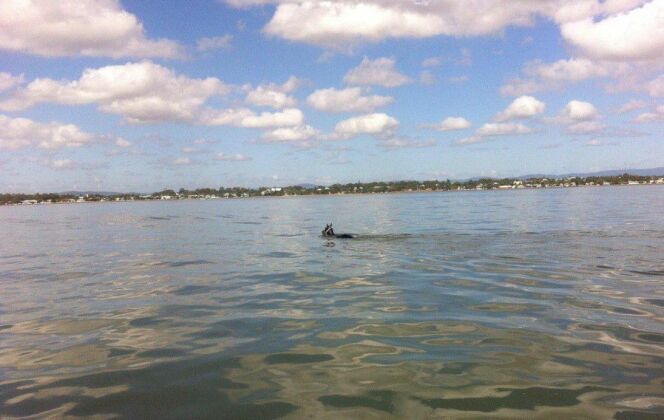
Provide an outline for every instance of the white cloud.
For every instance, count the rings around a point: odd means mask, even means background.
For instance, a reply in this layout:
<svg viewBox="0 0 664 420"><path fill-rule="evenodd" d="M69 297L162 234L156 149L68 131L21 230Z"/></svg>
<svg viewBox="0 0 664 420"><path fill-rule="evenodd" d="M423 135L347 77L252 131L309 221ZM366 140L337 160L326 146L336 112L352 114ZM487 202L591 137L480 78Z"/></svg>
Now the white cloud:
<svg viewBox="0 0 664 420"><path fill-rule="evenodd" d="M261 140L268 143L294 143L305 142L319 136L319 131L308 125L301 125L299 126L278 128L267 132L262 135Z"/></svg>
<svg viewBox="0 0 664 420"><path fill-rule="evenodd" d="M497 34L509 26L532 26L539 15L559 24L566 40L592 56L619 58L655 58L657 52L662 50L661 0L551 0L523 1L485 0L471 0L464 2L445 0L429 1L371 0L225 0L236 8L269 4L277 4L272 18L262 31L267 35L334 49L347 49L360 42L376 42L391 38L422 38L442 35L455 37Z"/></svg>
<svg viewBox="0 0 664 420"><path fill-rule="evenodd" d="M620 114L626 113L639 109L641 109L647 106L646 102L640 100L632 99L626 103L619 108L616 112Z"/></svg>
<svg viewBox="0 0 664 420"><path fill-rule="evenodd" d="M472 135L474 136L465 137L455 141L454 144L461 146L465 145L469 145L482 142L485 140L484 137L477 135Z"/></svg>
<svg viewBox="0 0 664 420"><path fill-rule="evenodd" d="M530 128L522 124L516 123L484 123L476 132L476 134L483 137L492 136L499 136L514 135L527 134L533 132Z"/></svg>
<svg viewBox="0 0 664 420"><path fill-rule="evenodd" d="M15 76L9 73L5 72L0 72L0 92L10 89L22 83L24 79L23 75Z"/></svg>
<svg viewBox="0 0 664 420"><path fill-rule="evenodd" d="M395 69L395 59L383 57L371 60L366 57L362 60L359 66L348 71L344 77L344 82L350 85L374 85L386 87L396 87L412 82L410 78L402 74Z"/></svg>
<svg viewBox="0 0 664 420"><path fill-rule="evenodd" d="M585 121L594 119L598 117L598 113L595 107L591 103L577 100L572 100L562 109L559 115L562 118L567 121Z"/></svg>
<svg viewBox="0 0 664 420"><path fill-rule="evenodd" d="M203 112L200 119L200 123L205 125L218 126L229 125L247 128L267 128L293 126L297 126L302 124L304 120L304 116L301 110L294 108L290 108L273 113L269 112L264 112L257 114L251 110L246 108L240 108L236 109L226 109L220 110L208 109Z"/></svg>
<svg viewBox="0 0 664 420"><path fill-rule="evenodd" d="M226 50L230 49L232 45L233 35L227 34L222 36L216 37L204 37L197 40L197 51L202 52L208 51L216 49L222 49Z"/></svg>
<svg viewBox="0 0 664 420"><path fill-rule="evenodd" d="M660 121L664 121L664 105L659 105L653 112L649 112L643 113L637 116L632 122L639 123L647 123Z"/></svg>
<svg viewBox="0 0 664 420"><path fill-rule="evenodd" d="M567 132L571 134L591 134L598 133L604 130L606 127L604 124L597 121L580 121L582 122L575 123L568 126Z"/></svg>
<svg viewBox="0 0 664 420"><path fill-rule="evenodd" d="M267 106L277 109L281 109L287 107L292 107L296 105L296 100L288 94L294 91L298 86L300 82L297 78L291 77L283 85L270 84L264 85L260 85L248 93L245 99L247 103L257 106Z"/></svg>
<svg viewBox="0 0 664 420"><path fill-rule="evenodd" d="M217 78L193 79L175 73L171 70L149 61L108 66L95 69L86 69L78 80L70 81L61 81L50 79L36 79L1 103L0 109L12 111L24 109L39 103L54 103L71 105L96 104L102 112L121 115L129 122L185 121L190 122L196 120L200 109L207 99L213 96L226 94L230 88Z"/></svg>
<svg viewBox="0 0 664 420"><path fill-rule="evenodd" d="M382 139L378 144L379 147L387 149L419 148L423 148L432 147L436 145L436 140L432 139L421 141L412 140L407 138L399 137L387 137L389 138Z"/></svg>
<svg viewBox="0 0 664 420"><path fill-rule="evenodd" d="M133 144L127 140L122 138L118 138L115 142L115 144L116 146L124 148L129 147Z"/></svg>
<svg viewBox="0 0 664 420"><path fill-rule="evenodd" d="M540 91L554 89L559 87L566 83L571 83L594 78L606 77L611 75L615 76L616 72L621 69L614 64L610 65L585 58L572 58L570 59L564 59L551 63L544 63L539 60L530 61L524 65L523 72L526 78L515 78L506 83L501 86L500 91L502 95L511 96L516 96L534 93Z"/></svg>
<svg viewBox="0 0 664 420"><path fill-rule="evenodd" d="M324 46L332 48L354 43L361 40L376 41L391 37L429 37L439 34L443 23L441 18L435 15L419 13L398 7L391 7L373 2L331 1L304 1L296 3L282 3L277 6L274 16L264 29L265 34L276 36L289 40Z"/></svg>
<svg viewBox="0 0 664 420"><path fill-rule="evenodd" d="M0 115L0 150L15 150L30 147L37 147L47 149L53 149L65 147L78 147L94 141L94 135L81 131L77 126L70 124L64 124L56 122L42 123L25 118L12 118L4 115Z"/></svg>
<svg viewBox="0 0 664 420"><path fill-rule="evenodd" d="M3 0L0 4L0 49L43 56L72 56L76 55L120 58L121 57L147 57L178 58L183 56L182 49L176 42L165 39L153 40L146 38L143 26L134 15L125 11L117 0Z"/></svg>
<svg viewBox="0 0 664 420"><path fill-rule="evenodd" d="M290 126L297 126L302 124L304 120L303 114L300 109L290 108L282 111L273 113L263 112L258 115L245 116L240 122L239 125L246 128L264 128Z"/></svg>
<svg viewBox="0 0 664 420"><path fill-rule="evenodd" d="M592 140L588 140L585 144L587 146L595 147L608 146L614 146L618 144L615 142L608 142L597 139L590 139Z"/></svg>
<svg viewBox="0 0 664 420"><path fill-rule="evenodd" d="M539 77L541 80L549 82L566 81L578 81L598 77L606 76L608 71L605 65L585 58L573 58L569 59L562 59L549 64L542 62L538 60L527 63L524 70L527 75Z"/></svg>
<svg viewBox="0 0 664 420"><path fill-rule="evenodd" d="M238 162L243 161L247 161L251 160L251 158L245 155L237 153L237 154L228 155L223 153L218 153L216 157L215 158L216 160L225 161Z"/></svg>
<svg viewBox="0 0 664 420"><path fill-rule="evenodd" d="M431 128L438 131L452 131L465 129L470 127L471 123L463 117L447 117L440 122L436 124L424 125L423 127L427 128Z"/></svg>
<svg viewBox="0 0 664 420"><path fill-rule="evenodd" d="M475 131L474 135L462 138L454 142L455 145L461 146L474 144L483 142L487 140L487 138L499 136L520 135L528 134L532 132L531 128L519 123L485 123Z"/></svg>
<svg viewBox="0 0 664 420"><path fill-rule="evenodd" d="M609 16L604 19L597 21L590 17L575 21L563 23L561 27L561 34L570 43L592 57L608 60L649 60L661 58L664 47L664 26L663 22L664 10L664 0L653 0L640 7L627 12Z"/></svg>
<svg viewBox="0 0 664 420"><path fill-rule="evenodd" d="M502 122L517 119L529 118L540 114L544 112L546 104L531 96L520 96L513 101L505 110L496 115L495 120Z"/></svg>
<svg viewBox="0 0 664 420"><path fill-rule="evenodd" d="M200 117L200 123L205 125L218 126L228 125L241 126L243 119L256 116L254 112L247 108L230 108L221 110L211 109L207 109L203 111Z"/></svg>
<svg viewBox="0 0 664 420"><path fill-rule="evenodd" d="M385 106L393 102L393 98L388 96L372 95L363 96L362 88L354 87L339 90L332 88L317 90L307 97L307 103L315 109L321 111L337 113L348 112L370 112L377 108Z"/></svg>
<svg viewBox="0 0 664 420"><path fill-rule="evenodd" d="M664 97L664 73L653 80L649 82L647 86L648 92L650 96L657 97ZM663 14L664 16L664 11Z"/></svg>
<svg viewBox="0 0 664 420"><path fill-rule="evenodd" d="M174 159L172 163L175 165L188 165L192 163L191 159L187 157L181 157Z"/></svg>
<svg viewBox="0 0 664 420"><path fill-rule="evenodd" d="M380 136L388 136L396 131L399 125L398 120L384 113L375 113L354 117L338 122L335 127L334 132L338 135L344 137L352 137L361 134L368 134Z"/></svg>

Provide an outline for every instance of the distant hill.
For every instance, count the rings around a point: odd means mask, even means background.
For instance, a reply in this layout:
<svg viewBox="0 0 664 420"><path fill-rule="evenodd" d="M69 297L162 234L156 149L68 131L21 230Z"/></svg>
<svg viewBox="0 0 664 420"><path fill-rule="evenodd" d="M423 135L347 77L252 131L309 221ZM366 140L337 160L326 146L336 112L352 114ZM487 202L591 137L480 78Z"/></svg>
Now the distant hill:
<svg viewBox="0 0 664 420"><path fill-rule="evenodd" d="M664 167L655 167L657 168L637 169L624 169L608 170L595 172L562 174L558 175L546 174L534 174L519 176L518 179L539 178L544 178L542 177L550 178L573 177L590 177L599 176L597 177L606 176L618 176L627 173L631 175L642 176L651 176L664 175Z"/></svg>

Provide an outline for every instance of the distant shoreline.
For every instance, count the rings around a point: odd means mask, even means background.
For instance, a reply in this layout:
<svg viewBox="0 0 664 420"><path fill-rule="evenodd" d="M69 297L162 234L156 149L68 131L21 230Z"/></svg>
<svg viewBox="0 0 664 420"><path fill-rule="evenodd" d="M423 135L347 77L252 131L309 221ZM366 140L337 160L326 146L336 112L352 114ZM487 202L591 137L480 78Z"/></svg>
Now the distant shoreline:
<svg viewBox="0 0 664 420"><path fill-rule="evenodd" d="M441 189L435 190L430 189L402 190L375 192L338 192L299 194L257 195L230 197L217 196L203 197L189 197L163 198L159 197L122 199L118 196L90 196L91 199L84 199L52 201L23 200L28 202L8 203L0 203L0 206L22 206L102 203L109 203L179 201L201 201L224 200L232 200L258 198L288 198L344 196L358 196L394 194L451 193L455 192L502 191L513 191L524 190L524 191L561 189L584 188L627 187L664 185L664 182L645 182L643 183L631 183L603 185L599 184L591 185L560 185L541 187L522 187L516 186L509 188L488 188L484 189L472 188Z"/></svg>

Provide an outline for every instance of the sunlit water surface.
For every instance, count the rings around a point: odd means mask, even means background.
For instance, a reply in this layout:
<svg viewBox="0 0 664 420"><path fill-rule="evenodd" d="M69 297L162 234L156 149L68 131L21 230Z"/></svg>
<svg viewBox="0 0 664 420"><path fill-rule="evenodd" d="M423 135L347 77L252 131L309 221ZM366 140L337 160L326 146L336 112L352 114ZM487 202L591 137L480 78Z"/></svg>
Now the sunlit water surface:
<svg viewBox="0 0 664 420"><path fill-rule="evenodd" d="M0 207L0 417L33 417L232 418L662 418L664 414L664 188L643 186L541 190L195 201ZM324 223L333 221L337 232L359 233L357 240L327 240L319 236Z"/></svg>

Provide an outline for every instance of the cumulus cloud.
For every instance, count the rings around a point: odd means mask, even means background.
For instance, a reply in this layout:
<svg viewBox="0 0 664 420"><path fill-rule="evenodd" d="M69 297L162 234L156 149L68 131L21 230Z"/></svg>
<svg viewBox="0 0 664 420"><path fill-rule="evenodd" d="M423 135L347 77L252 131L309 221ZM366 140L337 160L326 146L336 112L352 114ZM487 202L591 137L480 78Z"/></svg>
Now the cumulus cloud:
<svg viewBox="0 0 664 420"><path fill-rule="evenodd" d="M624 13L615 14L598 21L590 17L570 22L566 22L561 25L561 33L564 39L591 57L608 60L649 60L661 58L662 51L664 51L664 26L661 21L664 14L664 0L653 0L639 7Z"/></svg>
<svg viewBox="0 0 664 420"><path fill-rule="evenodd" d="M422 140L414 140L404 137L395 137L397 136L383 139L378 143L378 147L386 149L393 149L416 148L425 148L432 147L436 145L436 139Z"/></svg>
<svg viewBox="0 0 664 420"><path fill-rule="evenodd" d="M574 122L591 120L597 118L599 115L593 104L584 101L572 100L563 108L559 114L563 121L569 121Z"/></svg>
<svg viewBox="0 0 664 420"><path fill-rule="evenodd" d="M516 99L503 111L496 115L495 120L501 122L517 119L529 118L540 114L544 112L546 106L545 103L531 96L521 96Z"/></svg>
<svg viewBox="0 0 664 420"><path fill-rule="evenodd" d="M22 83L24 79L23 75L15 76L9 73L5 72L0 72L0 92L10 89Z"/></svg>
<svg viewBox="0 0 664 420"><path fill-rule="evenodd" d="M455 141L455 144L460 146L469 145L486 141L488 138L500 136L523 135L531 133L533 131L528 127L519 123L506 123L486 123L477 129L473 135Z"/></svg>
<svg viewBox="0 0 664 420"><path fill-rule="evenodd" d="M373 113L350 118L337 123L334 130L335 134L347 138L362 134L368 134L376 136L391 136L397 129L399 125L399 121L393 117L383 113Z"/></svg>
<svg viewBox="0 0 664 420"><path fill-rule="evenodd" d="M655 110L651 112L647 112L639 114L632 122L639 123L648 123L653 122L664 121L664 105L660 105L655 108Z"/></svg>
<svg viewBox="0 0 664 420"><path fill-rule="evenodd" d="M230 88L217 78L193 79L177 74L169 69L149 61L140 62L86 69L78 80L70 81L62 81L45 78L36 79L23 88L17 90L7 99L0 103L0 110L13 111L25 109L39 103L54 103L70 105L96 104L100 111L123 116L129 122L133 123L167 121L194 121L202 106L208 98L217 95L225 95Z"/></svg>
<svg viewBox="0 0 664 420"><path fill-rule="evenodd" d="M236 162L247 161L251 160L251 158L245 155L237 153L235 154L228 155L222 152L216 155L215 159L221 161L227 161Z"/></svg>
<svg viewBox="0 0 664 420"><path fill-rule="evenodd" d="M95 139L94 135L82 131L76 126L72 124L64 124L56 122L42 123L25 118L12 118L5 115L0 115L0 150L15 150L30 147L36 147L46 149L54 149L66 147L79 147L89 143Z"/></svg>
<svg viewBox="0 0 664 420"><path fill-rule="evenodd" d="M388 96L372 95L363 95L362 89L358 87L353 87L339 90L332 88L316 90L308 96L307 103L316 110L335 113L350 112L372 112L374 109L385 106L393 102L393 98Z"/></svg>
<svg viewBox="0 0 664 420"><path fill-rule="evenodd" d="M229 125L242 126L242 123L245 118L255 117L255 113L251 110L247 108L230 108L221 110L211 109L207 109L202 112L200 118L200 123L204 125L217 126Z"/></svg>
<svg viewBox="0 0 664 420"><path fill-rule="evenodd" d="M249 91L245 99L247 103L257 106L265 106L280 109L296 105L296 100L288 94L296 90L301 81L294 77L290 77L283 85L271 84L261 85Z"/></svg>
<svg viewBox="0 0 664 420"><path fill-rule="evenodd" d="M304 120L303 114L300 109L290 108L282 111L273 113L267 112L263 112L259 114L247 116L240 121L239 125L246 128L264 128L290 126L297 126L302 124Z"/></svg>
<svg viewBox="0 0 664 420"><path fill-rule="evenodd" d="M119 58L124 57L145 57L178 58L183 56L182 48L175 41L164 39L147 39L143 26L134 15L122 9L118 0L5 0L0 3L0 49L49 57L60 56L91 56Z"/></svg>
<svg viewBox="0 0 664 420"><path fill-rule="evenodd" d="M549 64L538 61L529 62L526 66L525 73L531 76L536 76L545 81L577 81L597 77L607 76L608 72L607 66L601 63L585 58L572 58L570 59L562 59Z"/></svg>
<svg viewBox="0 0 664 420"><path fill-rule="evenodd" d="M302 111L295 108L286 108L275 113L267 112L257 113L247 108L212 109L204 106L209 98L226 95L232 88L216 78L192 79L149 61L108 66L95 69L86 69L77 81L60 81L46 78L35 80L17 90L0 104L0 110L13 111L21 110L40 103L53 103L71 105L96 104L100 111L121 116L129 123L182 122L207 125L231 125L247 128L265 128L301 125L304 119ZM285 94L294 91L299 81L293 77L281 85L262 85L250 91L247 98L250 103L281 108L289 106L294 102ZM271 93L284 93L283 97Z"/></svg>
<svg viewBox="0 0 664 420"><path fill-rule="evenodd" d="M202 52L218 49L222 49L226 50L230 49L232 45L233 35L227 34L222 36L216 37L204 37L197 40L197 51Z"/></svg>
<svg viewBox="0 0 664 420"><path fill-rule="evenodd" d="M300 125L293 127L283 127L268 131L263 134L260 139L256 140L256 143L281 144L290 144L304 148L309 148L314 146L314 142L320 140L337 140L327 136L321 135L319 131L308 125Z"/></svg>
<svg viewBox="0 0 664 420"><path fill-rule="evenodd" d="M275 4L273 16L263 30L266 35L321 46L330 50L351 50L357 43L381 41L392 38L420 38L438 36L480 36L498 33L508 27L534 25L537 18L549 19L560 28L564 40L574 48L575 57L550 63L533 62L524 69L524 74L505 83L500 90L503 95L519 96L561 87L565 84L597 78L612 78L621 83L606 84L606 90L643 90L643 81L654 68L661 68L658 52L664 50L664 38L661 19L664 0L549 0L529 1L473 0L459 2L447 0L425 1L374 0L225 0L235 7L246 7L266 4ZM421 63L424 67L440 65L440 57L432 57ZM421 73L420 78L425 85L433 82L429 73ZM458 63L470 63L470 53L466 50ZM461 82L463 78L448 81Z"/></svg>
<svg viewBox="0 0 664 420"><path fill-rule="evenodd" d="M527 134L533 132L530 128L522 124L518 123L484 123L481 127L477 129L476 134L483 137L492 136L499 136L514 135Z"/></svg>
<svg viewBox="0 0 664 420"><path fill-rule="evenodd" d="M280 37L288 40L323 46L330 48L337 48L360 41L378 41L391 37L429 37L439 34L443 23L440 17L425 13L420 13L400 7L376 2L332 1L303 1L295 3L287 2L278 5L273 17L263 30L267 35Z"/></svg>
<svg viewBox="0 0 664 420"><path fill-rule="evenodd" d="M607 127L599 121L600 115L594 105L588 102L576 100L570 100L559 112L555 117L545 118L543 121L554 124L560 124L566 126L567 133L574 134L590 134L603 132Z"/></svg>
<svg viewBox="0 0 664 420"><path fill-rule="evenodd" d="M383 57L371 60L366 57L362 61L359 66L348 71L344 77L344 83L351 85L376 85L390 88L400 86L411 82L412 80L395 69L395 59Z"/></svg>
<svg viewBox="0 0 664 420"><path fill-rule="evenodd" d="M265 132L261 137L261 141L267 143L302 143L313 139L320 135L319 134L318 130L308 125L300 125L293 127L284 127Z"/></svg>
<svg viewBox="0 0 664 420"><path fill-rule="evenodd" d="M116 146L124 148L129 147L133 144L127 140L122 138L118 138L115 142L115 144Z"/></svg>
<svg viewBox="0 0 664 420"><path fill-rule="evenodd" d="M225 0L229 4L239 8L271 3L276 4L273 16L263 30L266 35L334 49L344 49L361 42L376 42L391 38L422 38L442 35L451 36L478 36L495 34L510 26L531 26L537 16L547 17L563 27L568 41L574 45L586 38L589 45L607 43L617 37L610 29L615 29L617 34L622 27L636 28L643 25L644 29L628 35L626 43L638 44L641 39L639 32L644 32L653 37L659 33L655 26L660 0L654 0L655 5L635 9L643 4L646 0L613 0L601 2L597 0L545 0L531 1L471 0L465 2L447 1L355 0ZM595 23L594 18L604 19Z"/></svg>
<svg viewBox="0 0 664 420"><path fill-rule="evenodd" d="M536 60L526 63L523 69L524 78L519 78L513 79L501 86L500 90L501 94L508 96L515 96L533 93L539 91L557 88L566 83L571 83L589 79L609 76L612 72L608 69L613 69L613 74L617 71L615 63L610 66L604 63L591 60L587 58L572 58L570 59L563 59L550 63L544 63L540 60Z"/></svg>
<svg viewBox="0 0 664 420"><path fill-rule="evenodd" d="M587 146L593 147L610 146L614 146L618 144L616 142L612 142L604 141L597 139L590 139L592 140L588 140L585 144Z"/></svg>
<svg viewBox="0 0 664 420"><path fill-rule="evenodd" d="M442 132L449 131L462 130L470 127L471 123L463 117L447 117L440 122L435 124L427 124L422 126L425 128L430 128Z"/></svg>
<svg viewBox="0 0 664 420"><path fill-rule="evenodd" d="M185 165L189 165L193 162L192 161L190 158L186 157L180 157L175 159L171 162L175 165L181 166Z"/></svg>

